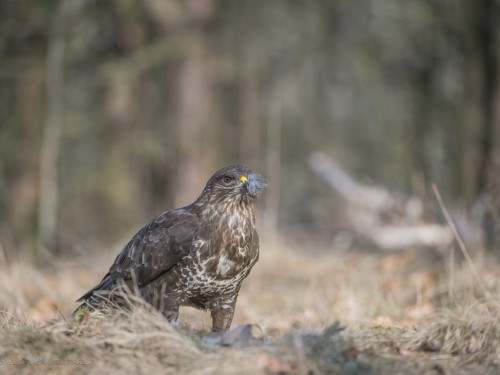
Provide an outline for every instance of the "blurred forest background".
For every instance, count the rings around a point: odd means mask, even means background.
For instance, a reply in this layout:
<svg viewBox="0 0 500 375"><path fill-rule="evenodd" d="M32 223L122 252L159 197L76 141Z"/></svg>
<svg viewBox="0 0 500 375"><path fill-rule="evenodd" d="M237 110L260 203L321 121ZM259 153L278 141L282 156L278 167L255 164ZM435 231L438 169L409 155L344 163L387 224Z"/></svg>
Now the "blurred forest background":
<svg viewBox="0 0 500 375"><path fill-rule="evenodd" d="M339 0L331 1L125 0L0 0L0 245L6 258L74 255L124 242L149 219L162 211L192 203L214 170L238 162L264 174L271 184L263 199L261 224L263 231L312 247L321 243L346 248L360 235L356 215L349 216L349 200L328 185L329 170L338 165L354 185L398 197L406 209L419 201L415 215L394 205L376 212L373 222L386 221L396 228L399 224L445 223L431 187L435 182L463 235L474 232L479 246L495 250L500 232L498 215L500 152L500 0L461 1L457 0Z"/></svg>

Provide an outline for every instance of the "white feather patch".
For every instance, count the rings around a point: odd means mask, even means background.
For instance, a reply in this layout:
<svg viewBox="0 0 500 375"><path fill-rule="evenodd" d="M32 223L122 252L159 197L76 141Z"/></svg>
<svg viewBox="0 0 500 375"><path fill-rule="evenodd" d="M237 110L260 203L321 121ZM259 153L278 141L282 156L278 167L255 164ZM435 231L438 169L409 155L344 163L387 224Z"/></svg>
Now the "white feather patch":
<svg viewBox="0 0 500 375"><path fill-rule="evenodd" d="M217 273L222 276L224 276L234 267L235 263L232 261L228 259L223 255L219 257L219 258L217 266Z"/></svg>

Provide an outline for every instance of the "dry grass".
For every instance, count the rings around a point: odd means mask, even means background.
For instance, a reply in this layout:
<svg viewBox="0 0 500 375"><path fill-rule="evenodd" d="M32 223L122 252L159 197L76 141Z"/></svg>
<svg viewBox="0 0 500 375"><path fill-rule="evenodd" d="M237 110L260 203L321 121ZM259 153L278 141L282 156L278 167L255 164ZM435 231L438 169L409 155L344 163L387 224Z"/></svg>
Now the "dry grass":
<svg viewBox="0 0 500 375"><path fill-rule="evenodd" d="M110 253L92 261L103 266L97 270L84 264L85 259L58 264L56 271L44 272L22 263L0 266L0 369L1 373L177 373L194 374L271 373L275 374L372 373L438 374L499 373L500 367L500 264L473 259L482 279L480 286L471 275L467 264L450 266L448 256L433 254L428 251L410 251L386 256L316 252L312 255L295 251L282 243L264 243L261 260L241 290L233 327L250 322L259 326L260 335L243 348L206 345L203 338L209 335L210 320L207 313L186 308L181 311L180 326L173 327L158 313L139 305L127 312L91 313L80 323L65 321L76 305L73 301L100 278L114 255ZM345 330L340 330L335 321L340 321Z"/></svg>
<svg viewBox="0 0 500 375"><path fill-rule="evenodd" d="M453 310L446 310L433 314L421 323L422 328L411 336L405 347L412 351L423 351L460 356L463 363L470 363L478 361L495 363L500 364L500 298L493 298L489 297L474 302L467 306L460 306Z"/></svg>

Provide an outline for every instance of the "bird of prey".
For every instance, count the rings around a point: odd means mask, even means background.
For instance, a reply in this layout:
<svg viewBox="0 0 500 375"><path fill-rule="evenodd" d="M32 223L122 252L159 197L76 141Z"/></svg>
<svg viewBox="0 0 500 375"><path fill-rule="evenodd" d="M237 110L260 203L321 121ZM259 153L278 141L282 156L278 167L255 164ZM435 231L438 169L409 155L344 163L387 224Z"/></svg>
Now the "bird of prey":
<svg viewBox="0 0 500 375"><path fill-rule="evenodd" d="M259 253L259 239L255 225L255 216L258 197L267 183L262 177L243 166L229 166L219 170L210 178L200 196L191 205L162 213L141 229L122 250L100 283L79 299L92 307L98 307L100 298L94 298L103 291L120 290L120 285L127 285L130 290L136 290L143 299L158 309L171 321L177 320L180 306L190 306L211 311L213 331L225 331L230 327L240 286L258 259Z"/></svg>

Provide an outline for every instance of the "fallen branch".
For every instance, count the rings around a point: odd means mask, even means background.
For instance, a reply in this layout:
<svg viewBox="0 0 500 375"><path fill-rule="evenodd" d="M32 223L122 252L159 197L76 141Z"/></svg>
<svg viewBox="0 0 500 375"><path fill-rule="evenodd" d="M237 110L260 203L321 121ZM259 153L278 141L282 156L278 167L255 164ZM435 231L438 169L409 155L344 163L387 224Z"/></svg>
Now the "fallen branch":
<svg viewBox="0 0 500 375"><path fill-rule="evenodd" d="M435 223L426 223L422 221L423 203L418 197L405 197L402 193L392 192L385 188L377 186L371 186L358 182L353 178L334 161L321 152L315 152L310 157L309 162L312 169L334 190L347 202L348 206L346 212L354 228L354 231L380 248L390 250L404 249L411 246L430 246L441 247L449 245L453 240L453 234L449 227Z"/></svg>

